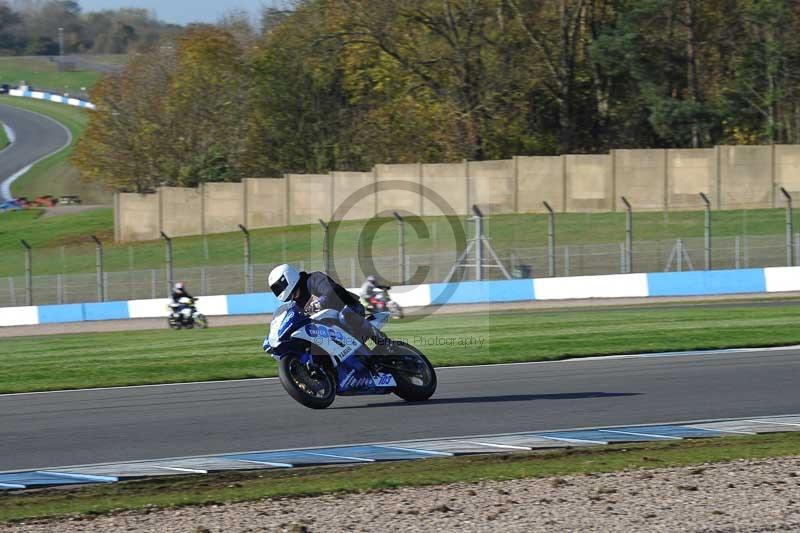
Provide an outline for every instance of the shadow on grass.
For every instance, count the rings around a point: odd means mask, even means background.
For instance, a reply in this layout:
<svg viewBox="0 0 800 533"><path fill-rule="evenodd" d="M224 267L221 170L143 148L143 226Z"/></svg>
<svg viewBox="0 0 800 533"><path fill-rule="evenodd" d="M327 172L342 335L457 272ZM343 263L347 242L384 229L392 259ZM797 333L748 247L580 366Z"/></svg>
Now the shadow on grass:
<svg viewBox="0 0 800 533"><path fill-rule="evenodd" d="M591 399L616 397L637 396L644 393L605 392L594 391L590 392L557 393L551 394L525 394L482 396L439 398L435 397L425 401L417 402L395 401L354 406L337 407L337 409L354 409L403 406L417 406L451 404L462 404L508 402L518 402L550 400Z"/></svg>

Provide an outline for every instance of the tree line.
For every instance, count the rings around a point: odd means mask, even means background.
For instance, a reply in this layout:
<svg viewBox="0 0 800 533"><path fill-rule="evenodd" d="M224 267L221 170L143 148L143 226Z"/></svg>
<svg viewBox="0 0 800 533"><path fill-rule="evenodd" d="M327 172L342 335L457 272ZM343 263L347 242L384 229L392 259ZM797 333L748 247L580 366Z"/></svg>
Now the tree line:
<svg viewBox="0 0 800 533"><path fill-rule="evenodd" d="M718 144L800 143L800 0L300 0L288 11L265 9L258 32L244 18L234 16L215 26L192 26L174 40L164 41L132 59L124 72L106 78L91 96L98 107L74 158L88 180L99 180L120 190L143 191L161 185L194 185L203 181L227 181L286 173L368 169L375 163L431 162L497 159L518 155L549 155L567 153L603 153L613 148L709 147Z"/></svg>
<svg viewBox="0 0 800 533"><path fill-rule="evenodd" d="M11 0L0 0L0 55L59 55L62 35L65 54L123 54L146 48L165 38L174 37L182 31L181 27L156 20L144 9L131 8L83 13L78 2L71 0Z"/></svg>

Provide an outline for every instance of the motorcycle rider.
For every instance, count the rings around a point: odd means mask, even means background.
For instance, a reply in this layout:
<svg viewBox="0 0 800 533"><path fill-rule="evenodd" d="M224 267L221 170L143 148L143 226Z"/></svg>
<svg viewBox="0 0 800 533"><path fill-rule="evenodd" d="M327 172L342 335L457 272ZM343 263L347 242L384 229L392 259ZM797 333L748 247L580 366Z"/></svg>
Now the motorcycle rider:
<svg viewBox="0 0 800 533"><path fill-rule="evenodd" d="M379 290L388 290L390 287L377 284L377 277L374 275L368 275L365 280L360 289L359 296L360 296L362 305L370 312L372 305L370 301L376 294Z"/></svg>
<svg viewBox="0 0 800 533"><path fill-rule="evenodd" d="M184 282L176 282L174 285L171 295L172 302L170 306L172 307L174 316L176 317L180 316L183 323L185 323L192 314L192 305L180 302L181 298L187 298L191 301L195 300L187 291Z"/></svg>
<svg viewBox="0 0 800 533"><path fill-rule="evenodd" d="M388 337L364 318L365 311L358 298L336 282L324 273L319 271L310 273L299 271L289 264L283 264L273 268L268 277L268 286L275 296L280 300L284 302L294 301L299 307L309 314L321 309L331 309L339 311L339 319L342 324L361 338L363 342L371 338L376 345L390 346L391 342Z"/></svg>

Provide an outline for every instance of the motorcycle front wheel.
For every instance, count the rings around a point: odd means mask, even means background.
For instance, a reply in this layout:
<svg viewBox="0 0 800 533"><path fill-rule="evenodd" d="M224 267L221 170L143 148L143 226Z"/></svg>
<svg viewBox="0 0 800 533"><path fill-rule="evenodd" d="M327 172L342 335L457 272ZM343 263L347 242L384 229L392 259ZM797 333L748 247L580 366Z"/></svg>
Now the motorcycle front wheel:
<svg viewBox="0 0 800 533"><path fill-rule="evenodd" d="M335 400L336 383L325 369L312 363L308 364L302 363L299 355L288 355L280 359L278 366L280 382L288 394L302 405L314 409L325 409Z"/></svg>
<svg viewBox="0 0 800 533"><path fill-rule="evenodd" d="M404 316L404 312L401 306L393 301L388 302L388 309L390 313L393 318L402 319Z"/></svg>
<svg viewBox="0 0 800 533"><path fill-rule="evenodd" d="M194 322L195 326L201 329L204 329L208 327L208 321L206 316L200 313L199 313L194 316Z"/></svg>
<svg viewBox="0 0 800 533"><path fill-rule="evenodd" d="M404 400L413 402L427 400L433 395L437 387L437 378L434 368L425 355L411 345L403 343L395 343L389 352L380 356L380 360L392 374L397 384L394 393Z"/></svg>

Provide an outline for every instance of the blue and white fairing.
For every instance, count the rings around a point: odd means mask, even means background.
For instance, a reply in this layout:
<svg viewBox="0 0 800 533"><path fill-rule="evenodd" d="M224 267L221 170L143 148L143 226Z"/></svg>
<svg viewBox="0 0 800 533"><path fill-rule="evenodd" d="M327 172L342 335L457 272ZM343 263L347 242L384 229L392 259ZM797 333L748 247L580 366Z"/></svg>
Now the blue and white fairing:
<svg viewBox="0 0 800 533"><path fill-rule="evenodd" d="M293 301L280 306L274 313L269 333L262 347L278 360L287 355L300 353L302 363L309 363L312 359L308 344L314 344L330 356L332 365L337 375L337 395L389 393L396 385L394 378L389 374L372 371L362 362L370 357L371 353L364 344L340 327L337 311L331 310L324 310L309 317L302 312Z"/></svg>

